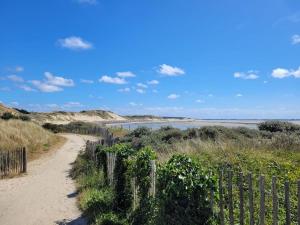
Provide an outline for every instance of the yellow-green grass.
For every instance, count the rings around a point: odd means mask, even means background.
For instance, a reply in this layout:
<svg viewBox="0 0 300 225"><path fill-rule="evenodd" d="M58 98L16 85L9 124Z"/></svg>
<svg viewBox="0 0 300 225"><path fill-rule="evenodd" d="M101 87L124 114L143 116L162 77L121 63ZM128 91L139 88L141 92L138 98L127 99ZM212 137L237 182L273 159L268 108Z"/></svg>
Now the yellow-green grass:
<svg viewBox="0 0 300 225"><path fill-rule="evenodd" d="M27 122L19 120L11 120L7 121L3 120L0 120L0 151L9 150L7 151L14 150L20 147L26 147L28 152L29 160L36 158L43 153L44 153L59 146L64 142L64 138L56 135L44 129L38 125L32 122Z"/></svg>

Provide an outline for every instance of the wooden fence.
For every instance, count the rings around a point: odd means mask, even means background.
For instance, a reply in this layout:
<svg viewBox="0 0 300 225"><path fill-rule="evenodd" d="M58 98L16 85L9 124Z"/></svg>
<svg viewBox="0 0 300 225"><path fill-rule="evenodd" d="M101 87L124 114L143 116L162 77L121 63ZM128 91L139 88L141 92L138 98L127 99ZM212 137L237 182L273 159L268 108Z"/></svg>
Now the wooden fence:
<svg viewBox="0 0 300 225"><path fill-rule="evenodd" d="M295 184L288 181L283 181L279 182L275 176L268 180L262 175L256 176L250 173L245 175L241 172L234 172L230 169L222 169L218 174L214 174L218 177L218 191L216 195L213 189L209 190L209 194L210 206L220 225L233 225L237 224L242 225L274 225L283 224L287 225L296 224L300 225L300 179ZM97 144L111 146L115 141L112 135L107 135L106 138L96 142L87 142L86 151L92 161L97 162L95 154ZM153 197L160 190L156 190L156 163L152 160L151 165L152 170L151 175L152 184L150 193ZM133 205L136 206L137 202L135 179L132 177ZM111 163L111 157L107 157L108 170L113 171L115 164Z"/></svg>
<svg viewBox="0 0 300 225"><path fill-rule="evenodd" d="M11 151L0 151L0 178L3 178L9 176L27 172L27 153L25 148L21 148Z"/></svg>

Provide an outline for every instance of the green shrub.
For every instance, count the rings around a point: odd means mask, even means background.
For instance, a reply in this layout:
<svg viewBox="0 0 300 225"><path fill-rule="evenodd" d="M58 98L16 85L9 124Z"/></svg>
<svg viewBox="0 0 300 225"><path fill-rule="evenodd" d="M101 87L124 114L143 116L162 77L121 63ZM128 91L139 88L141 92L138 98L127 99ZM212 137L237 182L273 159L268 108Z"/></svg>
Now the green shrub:
<svg viewBox="0 0 300 225"><path fill-rule="evenodd" d="M127 220L121 219L117 215L111 212L108 213L106 213L99 215L101 216L97 216L96 220L95 225L127 225L129 224L125 221Z"/></svg>
<svg viewBox="0 0 300 225"><path fill-rule="evenodd" d="M130 133L130 136L133 137L139 138L146 135L150 135L151 134L151 130L149 128L145 127L141 127L137 128Z"/></svg>
<svg viewBox="0 0 300 225"><path fill-rule="evenodd" d="M97 214L101 213L108 212L111 210L113 202L113 192L109 189L100 189L90 188L92 189L88 189L84 190L80 198L80 207L89 218L94 218Z"/></svg>
<svg viewBox="0 0 300 225"><path fill-rule="evenodd" d="M29 116L25 115L21 115L18 117L20 120L27 121L31 121L31 118Z"/></svg>
<svg viewBox="0 0 300 225"><path fill-rule="evenodd" d="M151 185L151 160L153 160L157 157L151 147L145 147L138 152L136 156L132 170L133 175L136 179L136 184L138 188L138 197L139 201L138 208L133 212L132 219L132 225L145 225L149 223L153 217L153 200L149 193Z"/></svg>
<svg viewBox="0 0 300 225"><path fill-rule="evenodd" d="M275 121L267 121L259 124L258 126L259 130L273 132L293 132L300 131L300 125L298 125L288 122L279 121L273 120Z"/></svg>
<svg viewBox="0 0 300 225"><path fill-rule="evenodd" d="M187 225L210 224L213 214L212 210L209 205L208 196L211 188L215 189L215 179L210 174L205 172L193 161L189 158L183 155L175 155L159 170L158 177L158 202L160 214L158 224L165 225Z"/></svg>
<svg viewBox="0 0 300 225"><path fill-rule="evenodd" d="M13 119L15 119L18 118L11 113L9 112L4 112L1 117L1 119L6 120Z"/></svg>

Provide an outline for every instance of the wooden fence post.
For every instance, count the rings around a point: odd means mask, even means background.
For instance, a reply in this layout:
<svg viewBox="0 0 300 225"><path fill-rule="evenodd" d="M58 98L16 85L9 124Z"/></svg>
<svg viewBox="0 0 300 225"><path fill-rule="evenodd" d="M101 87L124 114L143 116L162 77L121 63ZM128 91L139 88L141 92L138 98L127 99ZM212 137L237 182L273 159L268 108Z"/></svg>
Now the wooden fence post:
<svg viewBox="0 0 300 225"><path fill-rule="evenodd" d="M259 219L259 223L260 225L264 225L265 223L265 177L261 175L259 181L260 198L260 202Z"/></svg>
<svg viewBox="0 0 300 225"><path fill-rule="evenodd" d="M234 225L233 204L233 195L232 190L233 192L232 187L232 170L229 170L228 173L228 189L229 211L229 223L230 225Z"/></svg>
<svg viewBox="0 0 300 225"><path fill-rule="evenodd" d="M223 183L222 185L223 179L223 171L221 168L219 175L219 200L220 216L220 225L225 225L224 217L224 213L223 196Z"/></svg>
<svg viewBox="0 0 300 225"><path fill-rule="evenodd" d="M298 180L297 185L297 190L298 194L297 192L298 200L298 206L297 215L298 225L300 225L300 180Z"/></svg>
<svg viewBox="0 0 300 225"><path fill-rule="evenodd" d="M274 175L272 178L272 196L273 212L273 225L278 225L278 200L277 189L276 178Z"/></svg>
<svg viewBox="0 0 300 225"><path fill-rule="evenodd" d="M249 219L250 225L254 225L254 210L253 193L252 176L252 175L250 172L248 175L248 185L249 193L248 191L249 197Z"/></svg>
<svg viewBox="0 0 300 225"><path fill-rule="evenodd" d="M25 146L22 151L23 157L23 166L22 164L23 168L23 171L21 172L26 173L27 171L27 152Z"/></svg>
<svg viewBox="0 0 300 225"><path fill-rule="evenodd" d="M285 181L284 188L285 186L285 203L286 217L286 221L285 225L290 225L291 223L291 217L290 212L291 208L290 203L290 198L289 194L290 188L289 181Z"/></svg>
<svg viewBox="0 0 300 225"><path fill-rule="evenodd" d="M239 218L240 225L244 225L244 195L243 182L244 184L243 174L241 171L239 174L239 180L238 178L239 186L239 196L240 200L239 205L239 209L240 213Z"/></svg>

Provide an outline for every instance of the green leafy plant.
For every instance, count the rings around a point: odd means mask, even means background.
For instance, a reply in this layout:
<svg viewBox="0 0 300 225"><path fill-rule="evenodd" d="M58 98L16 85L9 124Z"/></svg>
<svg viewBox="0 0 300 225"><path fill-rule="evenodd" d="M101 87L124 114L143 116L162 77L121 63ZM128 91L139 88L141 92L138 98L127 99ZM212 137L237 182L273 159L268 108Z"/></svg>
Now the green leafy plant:
<svg viewBox="0 0 300 225"><path fill-rule="evenodd" d="M210 207L208 198L210 189L215 189L215 180L208 172L204 172L193 160L183 155L175 155L159 170L158 183L158 199L160 211L159 220L159 224L166 225L187 225L206 224L210 224L213 214L212 210Z"/></svg>

